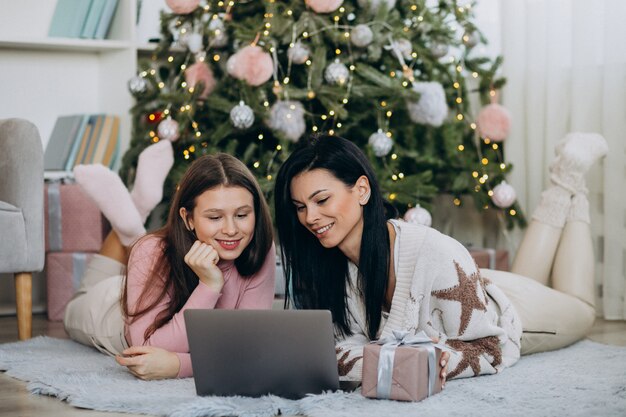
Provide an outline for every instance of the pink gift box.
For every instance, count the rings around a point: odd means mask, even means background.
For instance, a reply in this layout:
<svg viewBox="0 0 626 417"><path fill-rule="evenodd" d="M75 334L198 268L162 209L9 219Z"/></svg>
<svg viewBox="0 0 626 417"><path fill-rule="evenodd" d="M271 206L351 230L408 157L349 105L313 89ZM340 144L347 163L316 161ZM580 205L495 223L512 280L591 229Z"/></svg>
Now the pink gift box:
<svg viewBox="0 0 626 417"><path fill-rule="evenodd" d="M96 252L100 250L103 241L111 228L97 206L82 190L78 184L65 184L54 183L46 185L44 192L45 216L45 252L53 251L58 252Z"/></svg>
<svg viewBox="0 0 626 417"><path fill-rule="evenodd" d="M46 253L45 264L45 270L47 290L47 305L48 319L51 321L58 321L63 320L65 308L68 303L76 291L79 287L83 277L87 264L93 255L93 253L76 252L72 253L58 252Z"/></svg>
<svg viewBox="0 0 626 417"><path fill-rule="evenodd" d="M421 401L428 396L429 385L428 352L426 348L417 346L399 346L394 349L393 367L389 399L404 401ZM378 394L378 365L382 346L378 344L369 344L364 347L363 356L362 383L361 392L365 397L374 398L381 398ZM441 369L440 362L441 350L436 347L436 378L432 395L440 392L442 388L442 381L440 377Z"/></svg>
<svg viewBox="0 0 626 417"><path fill-rule="evenodd" d="M468 250L470 254L474 259L479 268L485 268L505 271L509 271L509 255L507 250L499 250L487 248L469 248Z"/></svg>

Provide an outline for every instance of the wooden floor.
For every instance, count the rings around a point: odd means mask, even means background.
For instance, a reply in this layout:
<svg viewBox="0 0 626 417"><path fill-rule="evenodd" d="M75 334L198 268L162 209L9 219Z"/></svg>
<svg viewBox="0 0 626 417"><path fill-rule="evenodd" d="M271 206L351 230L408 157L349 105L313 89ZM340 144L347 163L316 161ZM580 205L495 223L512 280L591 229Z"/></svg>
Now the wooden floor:
<svg viewBox="0 0 626 417"><path fill-rule="evenodd" d="M99 417L128 417L132 414L101 412L93 411L75 408L54 398L30 394L26 389L26 383L19 381L0 373L0 417L18 416L23 417L74 417L78 416ZM597 342L622 346L626 346L626 322L622 321L616 322L611 322L598 319L595 323L589 338ZM66 334L61 323L47 321L45 316L38 315L34 317L33 330L33 336L43 335L66 338ZM15 317L0 317L0 343L12 342L17 340L17 327Z"/></svg>

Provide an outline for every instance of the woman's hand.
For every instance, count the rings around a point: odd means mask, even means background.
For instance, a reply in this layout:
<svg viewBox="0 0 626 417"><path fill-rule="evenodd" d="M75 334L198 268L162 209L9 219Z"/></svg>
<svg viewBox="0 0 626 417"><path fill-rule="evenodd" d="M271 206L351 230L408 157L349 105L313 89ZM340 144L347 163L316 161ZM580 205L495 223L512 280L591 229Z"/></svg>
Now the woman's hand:
<svg viewBox="0 0 626 417"><path fill-rule="evenodd" d="M116 356L117 363L128 368L133 375L143 380L153 380L171 378L177 377L180 367L180 362L178 356L174 353L161 348L149 346L133 346L122 351L123 356Z"/></svg>
<svg viewBox="0 0 626 417"><path fill-rule="evenodd" d="M443 351L440 358L440 364L441 368L440 377L442 385L442 390L445 386L447 374L447 367L450 356L450 352ZM433 341L433 343L437 343L439 342L439 338L435 337L430 337Z"/></svg>
<svg viewBox="0 0 626 417"><path fill-rule="evenodd" d="M189 266L203 283L219 293L224 285L223 275L221 271L217 266L219 260L219 256L217 252L212 246L197 240L194 243L184 258L185 263Z"/></svg>

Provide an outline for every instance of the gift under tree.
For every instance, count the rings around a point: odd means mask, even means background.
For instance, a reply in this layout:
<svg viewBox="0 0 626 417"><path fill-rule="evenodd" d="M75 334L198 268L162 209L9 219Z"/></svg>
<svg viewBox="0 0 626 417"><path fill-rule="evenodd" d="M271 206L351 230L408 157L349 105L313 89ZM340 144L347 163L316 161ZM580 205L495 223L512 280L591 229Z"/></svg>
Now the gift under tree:
<svg viewBox="0 0 626 417"><path fill-rule="evenodd" d="M151 59L141 63L139 73L129 81L129 89L138 102L133 109L133 134L129 150L124 156L120 175L130 185L139 153L150 144L165 139L173 142L175 162L166 182L163 201L167 202L187 165L200 155L219 151L233 154L245 162L255 174L270 199L276 172L296 142L317 131L352 139L366 152L376 170L386 197L395 204L408 221L430 224L430 202L436 194L449 194L455 205L461 205L461 195L471 194L479 208L500 210L509 227L526 223L515 199L515 190L504 181L511 167L504 159L502 143L508 135L510 120L507 110L497 103L498 91L505 82L497 73L501 60L480 56L478 46L486 42L473 21L473 3L450 0L358 0L224 1L166 0L171 12L161 14L162 39Z"/></svg>

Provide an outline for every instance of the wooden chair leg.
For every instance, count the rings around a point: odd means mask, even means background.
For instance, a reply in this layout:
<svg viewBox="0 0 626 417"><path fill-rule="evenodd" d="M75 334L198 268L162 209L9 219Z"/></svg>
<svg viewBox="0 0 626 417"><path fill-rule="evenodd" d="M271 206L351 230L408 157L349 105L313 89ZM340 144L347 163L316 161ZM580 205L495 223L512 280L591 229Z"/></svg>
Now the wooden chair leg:
<svg viewBox="0 0 626 417"><path fill-rule="evenodd" d="M25 340L32 337L32 273L17 273L15 276L16 302L18 329L18 336L20 340Z"/></svg>

